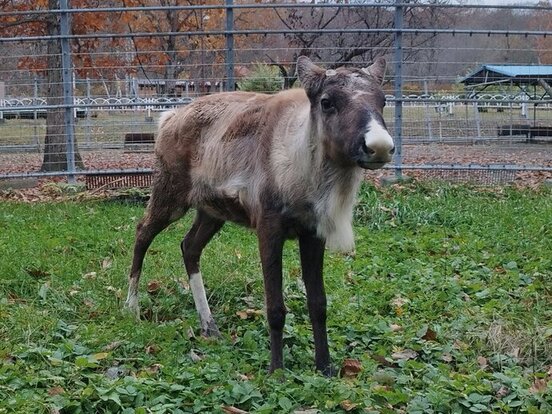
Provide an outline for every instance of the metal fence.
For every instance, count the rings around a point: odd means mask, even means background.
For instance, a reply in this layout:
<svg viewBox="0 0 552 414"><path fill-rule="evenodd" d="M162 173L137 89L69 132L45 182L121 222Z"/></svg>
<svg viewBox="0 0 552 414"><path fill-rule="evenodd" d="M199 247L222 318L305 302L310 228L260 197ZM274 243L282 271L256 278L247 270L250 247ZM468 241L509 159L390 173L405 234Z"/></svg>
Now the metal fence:
<svg viewBox="0 0 552 414"><path fill-rule="evenodd" d="M194 5L182 2L135 1L130 8L125 1L109 3L111 7L71 7L70 0L60 0L56 10L37 10L32 2L14 2L0 13L0 178L65 176L69 182L86 181L89 186L147 185L154 164L153 147L157 119L162 110L186 104L204 94L252 87L271 92L294 85L294 60L303 53L328 68L345 64L365 65L377 56L384 55L388 62L385 119L398 147L391 172L459 181L508 182L530 176L540 180L552 177L552 65L552 27L552 5L490 6L457 4L453 1L366 1L302 3L207 1ZM485 70L485 80L477 76L482 65L514 66L530 72L497 79L495 72Z"/></svg>

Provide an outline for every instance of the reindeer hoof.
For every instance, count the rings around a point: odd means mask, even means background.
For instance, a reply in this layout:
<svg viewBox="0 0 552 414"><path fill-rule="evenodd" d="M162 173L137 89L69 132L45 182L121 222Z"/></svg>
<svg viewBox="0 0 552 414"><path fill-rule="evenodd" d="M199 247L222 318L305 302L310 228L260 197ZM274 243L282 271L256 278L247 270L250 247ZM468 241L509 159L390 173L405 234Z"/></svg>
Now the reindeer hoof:
<svg viewBox="0 0 552 414"><path fill-rule="evenodd" d="M127 300L125 303L123 310L129 313L133 316L138 320L140 319L140 309L138 304L137 301L131 301Z"/></svg>
<svg viewBox="0 0 552 414"><path fill-rule="evenodd" d="M339 370L334 366L331 364L326 367L322 369L320 369L320 371L322 374L324 376L328 378L335 377L337 376Z"/></svg>
<svg viewBox="0 0 552 414"><path fill-rule="evenodd" d="M203 337L214 338L221 338L221 334L214 320L212 319L209 320L202 323L201 334Z"/></svg>

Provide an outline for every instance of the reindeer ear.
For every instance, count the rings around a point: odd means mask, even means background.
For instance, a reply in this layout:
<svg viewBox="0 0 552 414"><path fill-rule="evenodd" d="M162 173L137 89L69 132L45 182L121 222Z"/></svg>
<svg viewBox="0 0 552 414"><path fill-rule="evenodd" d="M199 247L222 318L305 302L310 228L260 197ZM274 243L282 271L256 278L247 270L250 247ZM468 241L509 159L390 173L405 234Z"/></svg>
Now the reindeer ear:
<svg viewBox="0 0 552 414"><path fill-rule="evenodd" d="M297 75L302 85L306 91L309 98L313 97L317 94L321 87L324 79L326 71L313 63L308 57L304 56L300 56L297 61Z"/></svg>
<svg viewBox="0 0 552 414"><path fill-rule="evenodd" d="M383 81L386 69L386 60L382 57L378 57L371 66L361 69L364 73L376 80L380 85Z"/></svg>

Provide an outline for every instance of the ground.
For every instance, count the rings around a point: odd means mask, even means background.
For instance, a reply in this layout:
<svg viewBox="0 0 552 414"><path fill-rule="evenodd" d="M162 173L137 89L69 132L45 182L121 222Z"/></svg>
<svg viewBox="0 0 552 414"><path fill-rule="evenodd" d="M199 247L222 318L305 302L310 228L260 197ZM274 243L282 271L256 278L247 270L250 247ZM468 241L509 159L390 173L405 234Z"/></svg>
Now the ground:
<svg viewBox="0 0 552 414"><path fill-rule="evenodd" d="M545 167L552 168L552 145L546 143L538 144L511 143L481 145L440 145L436 144L428 145L403 145L403 164L408 165L441 164L466 164L489 165L495 164ZM90 170L99 169L117 169L150 168L154 167L154 153L126 153L122 150L104 150L102 151L82 151L84 165ZM0 174L5 173L11 174L18 173L35 172L39 170L42 161L41 154L31 153L18 154L0 153ZM552 171L519 171L507 176L504 181L496 180L490 180L484 174L482 179L471 172L471 176L484 183L507 182L513 181L515 185L523 187L535 187L552 178ZM427 177L456 178L449 174L445 177L442 173L414 170L406 170L405 174L419 178ZM381 176L394 174L388 170L381 170L374 172L367 172L367 180L376 182ZM42 184L51 180L41 180Z"/></svg>

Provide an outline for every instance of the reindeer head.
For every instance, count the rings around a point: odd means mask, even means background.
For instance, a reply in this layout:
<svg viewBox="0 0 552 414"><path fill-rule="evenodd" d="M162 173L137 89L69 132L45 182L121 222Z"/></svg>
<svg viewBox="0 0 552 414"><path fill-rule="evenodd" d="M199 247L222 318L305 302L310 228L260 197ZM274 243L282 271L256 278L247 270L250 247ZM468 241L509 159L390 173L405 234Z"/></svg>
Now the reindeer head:
<svg viewBox="0 0 552 414"><path fill-rule="evenodd" d="M329 159L341 165L357 166L367 169L378 169L391 160L395 149L392 137L388 132L382 115L385 104L385 97L381 87L385 72L386 64L384 58L378 58L371 66L364 68L342 68L326 70L315 65L306 56L300 56L297 63L297 73L311 104L311 119L317 135L323 142L326 155Z"/></svg>

